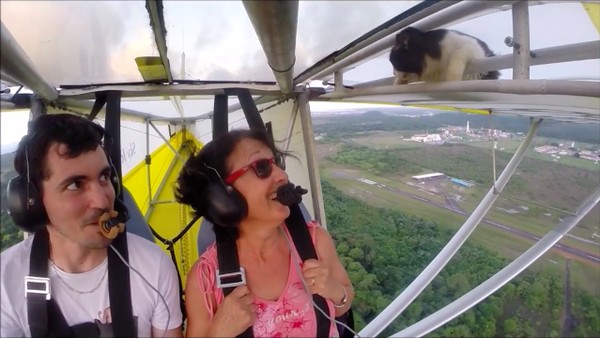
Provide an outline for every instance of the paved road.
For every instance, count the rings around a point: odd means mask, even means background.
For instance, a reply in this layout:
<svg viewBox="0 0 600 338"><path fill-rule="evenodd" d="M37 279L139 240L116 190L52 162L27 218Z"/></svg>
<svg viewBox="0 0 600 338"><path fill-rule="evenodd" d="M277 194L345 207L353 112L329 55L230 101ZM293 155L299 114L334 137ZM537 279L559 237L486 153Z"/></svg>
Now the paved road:
<svg viewBox="0 0 600 338"><path fill-rule="evenodd" d="M461 209L456 203L449 203L449 205L441 205L419 196L404 192L395 188L387 186L383 186L382 188L396 194L415 199L434 207L443 208L458 214L469 216L469 214ZM525 231L518 229L484 218L482 222L489 225L528 239L534 242L540 240L540 237ZM592 255L585 251L569 246L558 243L553 246L557 249L567 253L595 263L600 265L600 256ZM334 175L355 180L358 178L341 172L335 172ZM447 197L445 201L449 201Z"/></svg>

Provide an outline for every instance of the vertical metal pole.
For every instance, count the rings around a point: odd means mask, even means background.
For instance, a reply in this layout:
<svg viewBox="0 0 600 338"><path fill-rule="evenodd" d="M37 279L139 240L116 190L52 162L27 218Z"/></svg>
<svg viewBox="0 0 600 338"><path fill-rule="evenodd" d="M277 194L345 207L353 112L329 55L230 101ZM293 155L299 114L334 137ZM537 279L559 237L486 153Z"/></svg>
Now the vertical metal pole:
<svg viewBox="0 0 600 338"><path fill-rule="evenodd" d="M299 108L299 104L297 98L295 101L294 99L294 104L288 126L285 138L285 141L283 149L284 151L288 151L296 121L298 114Z"/></svg>
<svg viewBox="0 0 600 338"><path fill-rule="evenodd" d="M146 170L147 183L148 195L148 210L150 207L150 203L152 199L152 194L151 171L151 160L149 140L150 135L149 134L150 121L147 119L145 120L146 126L146 154L145 158Z"/></svg>
<svg viewBox="0 0 600 338"><path fill-rule="evenodd" d="M513 35L514 44L513 45L513 79L530 79L530 36L528 2L526 1L521 1L512 5Z"/></svg>
<svg viewBox="0 0 600 338"><path fill-rule="evenodd" d="M343 77L343 72L341 71L337 71L335 72L334 73L334 81L335 89L334 89L336 92L340 92L344 90Z"/></svg>
<svg viewBox="0 0 600 338"><path fill-rule="evenodd" d="M313 203L313 210L315 219L319 221L322 226L326 228L326 223L324 205L322 198L322 192L317 160L315 150L313 127L308 97L309 94L307 90L306 92L301 92L298 98L299 110L307 161L309 180L311 188L310 191Z"/></svg>
<svg viewBox="0 0 600 338"><path fill-rule="evenodd" d="M30 120L32 121L38 117L42 115L48 114L47 113L47 109L41 97L40 97L36 94L34 94L30 99L31 104L30 115Z"/></svg>

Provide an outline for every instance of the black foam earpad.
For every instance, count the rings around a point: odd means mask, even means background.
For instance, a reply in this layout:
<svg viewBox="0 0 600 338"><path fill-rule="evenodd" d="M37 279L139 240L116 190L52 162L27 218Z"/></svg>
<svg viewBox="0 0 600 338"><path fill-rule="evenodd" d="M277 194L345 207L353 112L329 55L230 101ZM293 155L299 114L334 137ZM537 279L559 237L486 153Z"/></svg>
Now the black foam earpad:
<svg viewBox="0 0 600 338"><path fill-rule="evenodd" d="M238 226L240 222L247 214L247 204L245 198L234 188L221 182L213 182L208 185L206 193L207 198L206 211L205 217L214 224L226 227L233 227Z"/></svg>
<svg viewBox="0 0 600 338"><path fill-rule="evenodd" d="M7 197L8 211L14 224L24 231L32 233L40 229L48 223L48 217L41 198L38 191L33 183L28 183L27 177L19 176L9 180L7 187ZM117 199L114 207L119 213L119 218L124 222L128 220L128 211L123 202ZM113 165L111 161L112 170L110 179L115 191L115 196L118 196L121 190L121 185Z"/></svg>
<svg viewBox="0 0 600 338"><path fill-rule="evenodd" d="M28 182L27 177L19 176L9 180L7 187L7 194L8 212L15 225L24 231L32 233L40 229L48 223L48 217L44 207L43 202L34 184Z"/></svg>

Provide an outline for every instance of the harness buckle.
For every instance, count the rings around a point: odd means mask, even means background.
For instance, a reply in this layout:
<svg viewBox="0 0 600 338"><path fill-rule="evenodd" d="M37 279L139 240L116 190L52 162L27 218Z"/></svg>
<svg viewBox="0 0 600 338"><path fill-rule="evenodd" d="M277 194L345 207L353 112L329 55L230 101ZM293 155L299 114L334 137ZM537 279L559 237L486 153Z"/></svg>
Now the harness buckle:
<svg viewBox="0 0 600 338"><path fill-rule="evenodd" d="M29 293L34 294L44 294L47 301L51 299L50 284L50 279L46 277L24 276L24 283L25 297L26 299Z"/></svg>
<svg viewBox="0 0 600 338"><path fill-rule="evenodd" d="M231 272L229 273L225 273L221 274L219 269L217 269L216 274L217 287L220 288L235 287L246 284L245 269L242 267L240 267L240 271Z"/></svg>

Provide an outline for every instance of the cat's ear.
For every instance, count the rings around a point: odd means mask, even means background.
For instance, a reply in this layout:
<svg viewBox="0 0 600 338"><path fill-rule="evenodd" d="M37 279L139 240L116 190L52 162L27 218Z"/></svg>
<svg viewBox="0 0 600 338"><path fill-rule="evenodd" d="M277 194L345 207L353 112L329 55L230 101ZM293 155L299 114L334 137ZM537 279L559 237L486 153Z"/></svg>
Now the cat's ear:
<svg viewBox="0 0 600 338"><path fill-rule="evenodd" d="M397 49L406 50L408 49L409 37L409 35L408 34L400 33L396 35L396 42L395 46Z"/></svg>

